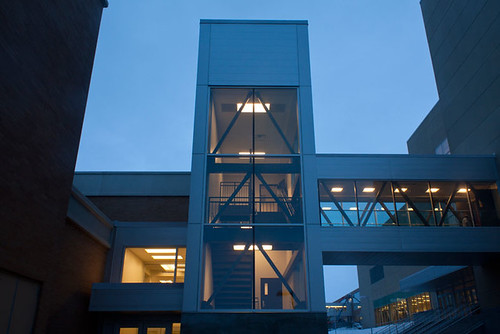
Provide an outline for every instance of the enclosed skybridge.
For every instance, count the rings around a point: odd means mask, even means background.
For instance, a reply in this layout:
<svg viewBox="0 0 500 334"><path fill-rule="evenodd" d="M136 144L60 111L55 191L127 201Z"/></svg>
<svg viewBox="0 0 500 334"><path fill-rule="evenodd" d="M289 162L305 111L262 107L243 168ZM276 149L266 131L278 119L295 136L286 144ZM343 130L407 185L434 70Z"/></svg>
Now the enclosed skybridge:
<svg viewBox="0 0 500 334"><path fill-rule="evenodd" d="M498 200L495 159L487 156L423 156L401 155L318 155L316 161L317 171L319 228L314 229L318 235L316 240L321 240L323 264L346 264L369 265L379 264L394 265L480 265L491 261L500 254L500 228L495 204Z"/></svg>

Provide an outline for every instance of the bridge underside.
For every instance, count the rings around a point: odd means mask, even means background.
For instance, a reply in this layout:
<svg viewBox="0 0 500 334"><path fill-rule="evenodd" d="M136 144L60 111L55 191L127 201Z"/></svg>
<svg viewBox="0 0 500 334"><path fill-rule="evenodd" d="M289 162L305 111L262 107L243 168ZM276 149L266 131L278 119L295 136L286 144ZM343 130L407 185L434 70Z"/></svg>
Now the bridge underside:
<svg viewBox="0 0 500 334"><path fill-rule="evenodd" d="M321 250L324 265L461 265L481 265L491 263L500 259L500 228L495 227L471 228L410 227L367 228L339 227L337 228L319 228L309 232L317 233L317 240L321 240Z"/></svg>

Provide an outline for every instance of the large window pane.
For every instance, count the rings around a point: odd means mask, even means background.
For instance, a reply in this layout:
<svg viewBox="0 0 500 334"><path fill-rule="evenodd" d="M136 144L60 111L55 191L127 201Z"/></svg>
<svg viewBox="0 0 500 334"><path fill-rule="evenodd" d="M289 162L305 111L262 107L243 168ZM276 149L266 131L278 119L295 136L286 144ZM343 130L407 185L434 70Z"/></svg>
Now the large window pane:
<svg viewBox="0 0 500 334"><path fill-rule="evenodd" d="M339 180L319 180L320 203L321 225L326 226L358 226L358 215L355 191L355 186L353 181Z"/></svg>
<svg viewBox="0 0 500 334"><path fill-rule="evenodd" d="M306 302L303 227L221 227L207 226L204 230L204 248L203 281L201 309L306 309Z"/></svg>
<svg viewBox="0 0 500 334"><path fill-rule="evenodd" d="M211 91L209 149L209 153L226 154L237 154L240 152L253 150L253 128L252 124L253 120L253 89L212 89Z"/></svg>
<svg viewBox="0 0 500 334"><path fill-rule="evenodd" d="M209 153L216 154L226 154L253 153L261 155L268 154L299 154L297 96L296 89L211 89L209 148Z"/></svg>
<svg viewBox="0 0 500 334"><path fill-rule="evenodd" d="M395 213L390 181L356 181L356 190L361 227L362 226L389 226L396 225Z"/></svg>
<svg viewBox="0 0 500 334"><path fill-rule="evenodd" d="M254 138L255 144L255 152L264 152L267 154L299 154L298 119L296 89L255 89L254 94L255 103L261 108L263 112L254 112L255 130Z"/></svg>
<svg viewBox="0 0 500 334"><path fill-rule="evenodd" d="M184 283L185 260L186 248L165 246L161 248L127 248L125 251L122 274L122 283Z"/></svg>
<svg viewBox="0 0 500 334"><path fill-rule="evenodd" d="M463 183L445 182L432 182L431 187L434 192L432 193L434 208L434 212L436 216L437 226L472 226L472 219L469 206L467 190L467 186Z"/></svg>
<svg viewBox="0 0 500 334"><path fill-rule="evenodd" d="M253 233L252 229L233 227L206 226L204 230L204 250L203 277L201 307L203 309L252 309L253 303L253 238Z"/></svg>
<svg viewBox="0 0 500 334"><path fill-rule="evenodd" d="M470 199L473 213L474 222L475 226L500 226L500 221L499 216L500 202L499 195L496 184L492 183L469 183L468 186Z"/></svg>
<svg viewBox="0 0 500 334"><path fill-rule="evenodd" d="M393 182L395 199L397 210L397 215L400 226L426 226L435 225L433 209L431 205L431 200L430 193L435 193L437 189L429 189L429 182L412 182L399 181Z"/></svg>
<svg viewBox="0 0 500 334"><path fill-rule="evenodd" d="M255 223L302 223L302 207L300 173L300 160L296 157L278 157L280 158L209 156L208 161L208 210L207 222L211 224L220 223L246 224Z"/></svg>
<svg viewBox="0 0 500 334"><path fill-rule="evenodd" d="M302 227L255 227L255 309L306 309L306 304L305 277L304 256L304 239Z"/></svg>

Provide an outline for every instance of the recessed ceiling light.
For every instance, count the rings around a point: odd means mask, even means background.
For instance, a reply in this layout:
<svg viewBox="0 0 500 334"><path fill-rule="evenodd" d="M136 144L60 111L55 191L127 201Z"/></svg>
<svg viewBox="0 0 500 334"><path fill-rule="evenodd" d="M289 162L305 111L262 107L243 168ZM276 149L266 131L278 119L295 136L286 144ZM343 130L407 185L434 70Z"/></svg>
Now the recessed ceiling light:
<svg viewBox="0 0 500 334"><path fill-rule="evenodd" d="M433 193L438 192L440 188L430 188L430 191ZM429 189L427 189L426 192L427 194L429 191Z"/></svg>
<svg viewBox="0 0 500 334"><path fill-rule="evenodd" d="M245 245L233 245L233 250L237 251L241 251L245 250ZM272 250L273 248L273 246L271 245L262 245L263 249L266 250ZM254 249L254 245L250 245L249 249L247 249L252 251ZM259 247L255 245L255 249L258 250L259 250Z"/></svg>
<svg viewBox="0 0 500 334"><path fill-rule="evenodd" d="M365 187L363 190L363 192L374 192L375 190L375 188L373 187Z"/></svg>
<svg viewBox="0 0 500 334"><path fill-rule="evenodd" d="M152 258L156 260L168 259L175 260L176 256L174 255L153 255ZM183 258L180 254L179 256L178 254L177 259L183 259Z"/></svg>
<svg viewBox="0 0 500 334"><path fill-rule="evenodd" d="M245 151L237 153L240 155L264 155L267 153L263 152L256 152L252 153L247 151Z"/></svg>
<svg viewBox="0 0 500 334"><path fill-rule="evenodd" d="M155 253L159 254L164 253L176 253L176 249L174 248L169 248L165 249L146 249L144 250L148 253Z"/></svg>
<svg viewBox="0 0 500 334"><path fill-rule="evenodd" d="M341 187L333 187L332 189L331 187L331 192L342 192L343 190L343 188Z"/></svg>
<svg viewBox="0 0 500 334"><path fill-rule="evenodd" d="M173 283L173 281L171 280L159 280L160 283Z"/></svg>
<svg viewBox="0 0 500 334"><path fill-rule="evenodd" d="M407 188L400 188L402 192L406 192L407 190ZM396 188L394 191L394 192L399 193L400 192L399 188Z"/></svg>
<svg viewBox="0 0 500 334"><path fill-rule="evenodd" d="M255 113L264 113L267 111L261 103L255 103L255 109L254 107L254 103L246 103L241 112L244 113L251 113L255 111ZM242 103L237 103L237 110L240 110ZM265 103L267 110L270 110L270 103Z"/></svg>
<svg viewBox="0 0 500 334"><path fill-rule="evenodd" d="M173 264L162 264L161 266L164 270L168 272L169 271L174 271L175 267L175 265Z"/></svg>
<svg viewBox="0 0 500 334"><path fill-rule="evenodd" d="M461 188L456 192L459 193L466 193L466 192L471 190L472 189Z"/></svg>

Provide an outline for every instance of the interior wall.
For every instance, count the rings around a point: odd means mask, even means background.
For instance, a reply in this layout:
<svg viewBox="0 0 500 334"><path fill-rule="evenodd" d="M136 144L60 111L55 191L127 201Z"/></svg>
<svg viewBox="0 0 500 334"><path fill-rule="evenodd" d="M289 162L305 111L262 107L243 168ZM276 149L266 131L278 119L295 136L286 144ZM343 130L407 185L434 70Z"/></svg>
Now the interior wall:
<svg viewBox="0 0 500 334"><path fill-rule="evenodd" d="M143 283L145 274L145 266L144 262L129 249L126 249L123 263L123 267L122 282L125 283Z"/></svg>

